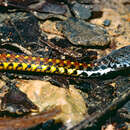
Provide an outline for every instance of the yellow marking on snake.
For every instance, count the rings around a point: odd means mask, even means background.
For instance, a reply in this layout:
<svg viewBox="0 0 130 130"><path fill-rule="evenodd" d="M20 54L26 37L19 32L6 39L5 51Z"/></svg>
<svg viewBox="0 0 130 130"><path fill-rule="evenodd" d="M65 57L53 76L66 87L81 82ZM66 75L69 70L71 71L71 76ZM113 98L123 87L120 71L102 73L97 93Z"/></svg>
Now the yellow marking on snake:
<svg viewBox="0 0 130 130"><path fill-rule="evenodd" d="M0 63L1 65L0 66L0 70L2 70L3 69L3 65L4 64Z"/></svg>
<svg viewBox="0 0 130 130"><path fill-rule="evenodd" d="M12 66L8 66L8 69L11 70L16 70L16 69L19 64L20 63L12 62ZM18 69L17 68L17 70L18 70Z"/></svg>
<svg viewBox="0 0 130 130"><path fill-rule="evenodd" d="M71 62L72 66L74 63L75 62Z"/></svg>
<svg viewBox="0 0 130 130"><path fill-rule="evenodd" d="M91 64L86 65L89 67L91 67Z"/></svg>
<svg viewBox="0 0 130 130"><path fill-rule="evenodd" d="M34 72L35 70L38 72L39 72L39 69L36 70L37 67L40 65L37 64L31 64L31 68L30 66L31 70L29 70Z"/></svg>
<svg viewBox="0 0 130 130"><path fill-rule="evenodd" d="M52 62L52 59L49 59L48 62Z"/></svg>
<svg viewBox="0 0 130 130"><path fill-rule="evenodd" d="M32 60L36 60L36 57L32 57Z"/></svg>
<svg viewBox="0 0 130 130"><path fill-rule="evenodd" d="M10 63L4 62L3 63L4 67L2 68L6 70L8 66Z"/></svg>
<svg viewBox="0 0 130 130"><path fill-rule="evenodd" d="M19 64L19 63L14 62L13 65L13 70L17 70L16 69Z"/></svg>
<svg viewBox="0 0 130 130"><path fill-rule="evenodd" d="M15 69L19 71L22 70L23 67L22 67L22 64L18 64L18 66L17 65ZM21 65L20 67L19 65Z"/></svg>
<svg viewBox="0 0 130 130"><path fill-rule="evenodd" d="M24 59L28 59L28 56L24 56Z"/></svg>
<svg viewBox="0 0 130 130"><path fill-rule="evenodd" d="M43 61L44 59L45 58L40 58L40 61Z"/></svg>
<svg viewBox="0 0 130 130"><path fill-rule="evenodd" d="M66 70L62 67L58 67L60 75L61 73L62 75L65 71Z"/></svg>
<svg viewBox="0 0 130 130"><path fill-rule="evenodd" d="M14 56L17 58L21 56L19 55Z"/></svg>
<svg viewBox="0 0 130 130"><path fill-rule="evenodd" d="M22 63L22 70L25 71L26 71L27 66L29 65L25 63Z"/></svg>
<svg viewBox="0 0 130 130"><path fill-rule="evenodd" d="M41 65L42 69L41 72L47 71L45 70L49 67L46 65Z"/></svg>
<svg viewBox="0 0 130 130"><path fill-rule="evenodd" d="M58 59L56 59L56 63L60 63L60 60Z"/></svg>
<svg viewBox="0 0 130 130"><path fill-rule="evenodd" d="M64 60L64 64L67 64L67 62L68 61Z"/></svg>
<svg viewBox="0 0 130 130"><path fill-rule="evenodd" d="M8 54L7 53L7 57L10 57L12 55Z"/></svg>
<svg viewBox="0 0 130 130"><path fill-rule="evenodd" d="M84 64L80 63L78 64L81 66Z"/></svg>
<svg viewBox="0 0 130 130"><path fill-rule="evenodd" d="M50 72L53 73L55 70L56 72L56 67L55 66L51 66Z"/></svg>
<svg viewBox="0 0 130 130"><path fill-rule="evenodd" d="M68 69L67 70L69 75L70 75L76 70L74 69L70 69L72 68Z"/></svg>

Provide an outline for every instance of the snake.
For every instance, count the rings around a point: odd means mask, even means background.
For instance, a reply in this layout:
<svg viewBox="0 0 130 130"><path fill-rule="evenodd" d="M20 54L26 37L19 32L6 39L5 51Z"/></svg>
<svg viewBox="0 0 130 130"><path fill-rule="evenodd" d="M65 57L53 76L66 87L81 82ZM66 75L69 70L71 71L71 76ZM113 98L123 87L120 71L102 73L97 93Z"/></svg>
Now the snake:
<svg viewBox="0 0 130 130"><path fill-rule="evenodd" d="M97 77L105 75L111 72L114 72L122 70L129 69L130 67L130 45L126 46L116 50L114 50L109 54L93 62L89 63L84 63L75 61L56 59L47 58L43 57L39 57L31 56L23 54L10 53L0 52L0 71L11 71L38 72L46 74L46 73L53 74L57 74L71 76L89 77Z"/></svg>

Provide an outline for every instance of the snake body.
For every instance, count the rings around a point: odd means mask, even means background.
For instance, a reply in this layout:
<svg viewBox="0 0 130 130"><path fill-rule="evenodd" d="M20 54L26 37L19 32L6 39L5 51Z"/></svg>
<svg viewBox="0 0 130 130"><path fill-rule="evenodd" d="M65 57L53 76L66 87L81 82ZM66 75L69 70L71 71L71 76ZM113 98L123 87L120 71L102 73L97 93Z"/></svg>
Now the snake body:
<svg viewBox="0 0 130 130"><path fill-rule="evenodd" d="M114 51L108 55L94 62L89 64L85 63L74 62L69 60L52 59L48 58L38 57L29 56L22 54L16 54L0 53L0 70L4 70L6 71L11 70L16 71L39 72L57 74L69 75L74 76L75 76L96 77L101 76L110 72L112 72L125 69L128 68L130 68L130 46L126 46L124 47Z"/></svg>
<svg viewBox="0 0 130 130"><path fill-rule="evenodd" d="M115 72L119 71L128 70L127 74L128 73L130 74L129 70L130 72L130 45L129 45L113 51L108 55L98 60L93 63L93 67L89 72L88 70L80 71L78 72L82 75L83 74L87 77L98 77L104 75L105 75L111 72Z"/></svg>

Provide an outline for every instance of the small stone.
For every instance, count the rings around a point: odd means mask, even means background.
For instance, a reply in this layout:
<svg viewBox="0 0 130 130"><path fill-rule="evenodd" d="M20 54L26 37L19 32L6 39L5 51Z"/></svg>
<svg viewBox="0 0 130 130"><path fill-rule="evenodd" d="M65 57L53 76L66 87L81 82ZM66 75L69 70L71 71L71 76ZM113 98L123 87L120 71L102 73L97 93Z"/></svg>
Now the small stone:
<svg viewBox="0 0 130 130"><path fill-rule="evenodd" d="M40 29L45 32L52 34L54 34L62 36L63 34L56 29L56 23L49 20L44 21L46 22L40 22Z"/></svg>
<svg viewBox="0 0 130 130"><path fill-rule="evenodd" d="M83 4L75 3L72 8L72 12L74 13L76 17L82 19L86 19L84 20L88 19L92 16L91 11L88 5Z"/></svg>
<svg viewBox="0 0 130 130"><path fill-rule="evenodd" d="M111 21L107 19L103 21L103 25L105 26L109 26L111 23Z"/></svg>

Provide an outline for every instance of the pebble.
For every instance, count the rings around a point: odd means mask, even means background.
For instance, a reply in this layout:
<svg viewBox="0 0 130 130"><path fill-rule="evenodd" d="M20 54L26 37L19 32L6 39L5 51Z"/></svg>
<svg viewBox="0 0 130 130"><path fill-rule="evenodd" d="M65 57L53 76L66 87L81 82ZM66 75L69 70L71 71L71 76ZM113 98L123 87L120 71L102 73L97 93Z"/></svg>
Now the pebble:
<svg viewBox="0 0 130 130"><path fill-rule="evenodd" d="M105 26L109 26L111 23L111 21L107 19L103 21L103 25Z"/></svg>
<svg viewBox="0 0 130 130"><path fill-rule="evenodd" d="M92 15L92 13L88 5L76 3L72 6L72 12L74 13L75 17L86 20L87 19L89 19Z"/></svg>

